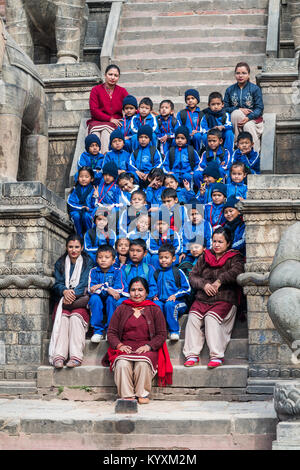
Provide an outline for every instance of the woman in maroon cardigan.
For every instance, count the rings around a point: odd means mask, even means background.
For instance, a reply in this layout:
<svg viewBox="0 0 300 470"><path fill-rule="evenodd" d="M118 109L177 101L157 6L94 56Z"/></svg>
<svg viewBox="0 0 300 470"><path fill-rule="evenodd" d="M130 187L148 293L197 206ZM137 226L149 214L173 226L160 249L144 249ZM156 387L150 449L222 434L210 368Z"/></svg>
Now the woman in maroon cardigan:
<svg viewBox="0 0 300 470"><path fill-rule="evenodd" d="M120 398L133 399L137 397L140 404L149 403L148 396L151 390L152 379L157 372L159 385L171 384L172 368L165 343L167 336L166 324L164 316L160 308L151 301L146 300L149 290L147 281L141 277L134 277L129 284L130 299L123 302L116 310L111 319L107 333L107 339L110 346L107 353L111 368L114 372L114 378Z"/></svg>
<svg viewBox="0 0 300 470"><path fill-rule="evenodd" d="M227 228L220 227L214 231L212 241L212 250L207 250L200 256L189 277L190 284L196 291L196 299L190 309L185 334L185 344L182 352L186 358L185 366L190 367L199 363L199 356L206 339L211 357L207 368L213 368L222 365L226 348L229 342L235 318L238 302L238 287L236 283L237 276L244 271L244 259L240 252L231 249L231 235Z"/></svg>
<svg viewBox="0 0 300 470"><path fill-rule="evenodd" d="M110 133L116 128L121 126L123 100L128 94L126 89L117 85L120 75L120 70L118 66L111 64L105 69L105 79L104 83L93 87L90 94L89 102L91 117L87 122L88 128L88 133L96 134L100 138L101 144L101 153L104 154L109 150L109 141Z"/></svg>

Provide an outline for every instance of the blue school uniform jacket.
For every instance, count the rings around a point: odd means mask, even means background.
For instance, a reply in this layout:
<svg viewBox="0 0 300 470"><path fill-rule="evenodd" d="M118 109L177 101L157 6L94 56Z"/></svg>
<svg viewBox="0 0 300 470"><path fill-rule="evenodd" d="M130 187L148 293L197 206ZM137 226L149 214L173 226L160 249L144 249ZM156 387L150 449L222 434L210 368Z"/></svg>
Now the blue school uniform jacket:
<svg viewBox="0 0 300 470"><path fill-rule="evenodd" d="M247 186L245 183L241 182L242 183L237 183L229 182L227 185L227 198L231 197L229 196L234 196L237 198L241 198L246 199L247 197Z"/></svg>
<svg viewBox="0 0 300 470"><path fill-rule="evenodd" d="M244 163L247 168L249 168L252 174L260 174L260 158L259 153L253 150L253 149L247 154L242 154L242 153L239 148L233 153L232 163L240 162Z"/></svg>
<svg viewBox="0 0 300 470"><path fill-rule="evenodd" d="M98 284L103 284L95 293L100 294L105 294L107 289L107 288L111 288L121 295L123 292L124 286L122 278L121 270L117 269L112 266L110 268L107 272L103 272L99 265L90 270L88 285L88 292L91 294L90 288Z"/></svg>
<svg viewBox="0 0 300 470"><path fill-rule="evenodd" d="M203 110L204 115L201 120L200 125L200 130L202 134L206 134L210 129L216 126L224 126L224 130L233 130L233 126L230 118L230 114L227 112L224 113L225 120L222 116L213 118L213 126L209 126L209 118L207 114L206 113L207 110Z"/></svg>
<svg viewBox="0 0 300 470"><path fill-rule="evenodd" d="M92 184L90 184L87 186L82 186L78 183L77 183L68 198L67 202L70 212L74 211L78 211L82 210L84 206L89 207L90 210L93 211L95 207L95 202L93 196L94 192L94 188Z"/></svg>
<svg viewBox="0 0 300 470"><path fill-rule="evenodd" d="M128 166L130 155L128 152L123 149L119 151L113 150L108 151L106 154L103 161L103 166L107 163L112 161L117 165L118 169L118 170L122 170L126 171L128 170Z"/></svg>
<svg viewBox="0 0 300 470"><path fill-rule="evenodd" d="M149 125L152 129L152 130L155 137L158 131L158 123L155 115L151 113L145 118L143 119L140 115L139 113L134 116L133 117L131 121L131 130L133 134L137 134L138 131L141 126L145 125Z"/></svg>
<svg viewBox="0 0 300 470"><path fill-rule="evenodd" d="M116 181L111 182L113 183L106 184L103 177L98 186L98 191L99 195L95 200L95 206L104 205L115 205L120 204L121 194L120 188L117 186Z"/></svg>
<svg viewBox="0 0 300 470"><path fill-rule="evenodd" d="M135 186L134 184L133 190L130 192L121 190L120 203L122 206L127 207L125 206L130 206L131 196L134 191L139 189L139 185L137 183Z"/></svg>
<svg viewBox="0 0 300 470"><path fill-rule="evenodd" d="M195 199L195 194L193 190L189 190L189 191L184 188L182 188L178 187L176 190L179 203L187 203L194 199Z"/></svg>
<svg viewBox="0 0 300 470"><path fill-rule="evenodd" d="M160 247L161 246L165 243L169 243L173 245L175 249L175 254L178 255L182 253L182 245L180 237L177 232L175 232L172 230L168 230L168 234L164 234L164 238L158 231L153 231L150 235L148 242L148 250L151 255L158 255L158 251Z"/></svg>
<svg viewBox="0 0 300 470"><path fill-rule="evenodd" d="M232 242L232 249L238 250L245 256L246 252L245 235L245 224L243 220L242 216L238 216L236 219L231 222L226 222L225 227L229 229L231 233L233 241Z"/></svg>
<svg viewBox="0 0 300 470"><path fill-rule="evenodd" d="M161 188L155 189L151 187L148 187L145 192L146 192L146 198L147 204L149 208L153 205L155 205L160 206L162 203L161 195L165 188L163 185Z"/></svg>
<svg viewBox="0 0 300 470"><path fill-rule="evenodd" d="M153 164L152 162L150 150L151 146L150 144L145 147L138 146L138 153L136 159L133 152L131 153L129 163L128 171L136 174L137 169L138 170L144 173L148 174L152 168L158 168L162 166L162 158L160 153L157 149L153 157Z"/></svg>
<svg viewBox="0 0 300 470"><path fill-rule="evenodd" d="M172 266L164 269L160 268L159 270L157 280L158 296L159 300L165 302L171 295L175 295L178 300L183 297L187 295L191 292L191 288L188 280L186 276L182 270L178 269L180 275L180 279L181 283L179 288L177 287L173 271Z"/></svg>
<svg viewBox="0 0 300 470"><path fill-rule="evenodd" d="M124 136L124 138L127 137L133 137L131 136L135 134L134 133L131 127L132 120L134 116L128 117L129 116L124 116L123 118L122 125L120 128Z"/></svg>
<svg viewBox="0 0 300 470"><path fill-rule="evenodd" d="M262 116L264 108L262 93L260 87L253 83L249 82L242 88L239 87L238 82L228 87L225 93L224 100L224 107L227 112L230 113L240 108L247 108L253 110L248 115L249 120L257 119Z"/></svg>
<svg viewBox="0 0 300 470"><path fill-rule="evenodd" d="M188 153L188 144L180 148L175 144L175 154L174 163L172 167L170 167L170 151L167 152L165 159L163 163L163 169L168 173L173 173L175 176L193 172L198 168L200 160L199 156L196 150L194 150L194 167L192 168L189 160Z"/></svg>
<svg viewBox="0 0 300 470"><path fill-rule="evenodd" d="M84 151L80 156L78 161L77 164L77 171L75 175L74 176L74 180L76 184L78 180L78 171L84 166L86 166L92 168L94 172L95 184L99 184L98 183L101 178L101 171L103 164L104 155L99 152L96 156L93 155L88 152Z"/></svg>
<svg viewBox="0 0 300 470"><path fill-rule="evenodd" d="M139 276L144 278L147 280L149 287L149 293L146 299L151 299L158 294L157 285L154 276L155 270L153 266L143 260L136 266L130 259L127 264L122 266L121 270L122 274L122 278L124 283L124 288L123 295L129 297L129 284L131 280L135 277Z"/></svg>
<svg viewBox="0 0 300 470"><path fill-rule="evenodd" d="M135 222L137 218L140 215L146 212L147 209L146 206L143 209L139 210L134 209L132 206L128 206L130 207L124 209L120 212L119 221L119 230L120 236L125 237L127 237L127 234L132 231L135 227Z"/></svg>
<svg viewBox="0 0 300 470"><path fill-rule="evenodd" d="M209 162L215 161L218 163L220 174L222 178L227 175L231 164L232 158L231 160L230 152L222 146L219 146L216 152L214 152L208 148L204 151L201 157L199 166L199 170L203 172L207 166ZM221 165L222 161L224 163Z"/></svg>
<svg viewBox="0 0 300 470"><path fill-rule="evenodd" d="M212 242L212 227L207 220L203 220L200 224L194 225L188 220L184 225L182 234L183 242L183 253L189 252L189 247L188 247L190 243L198 243L209 249L211 248Z"/></svg>
<svg viewBox="0 0 300 470"><path fill-rule="evenodd" d="M177 114L177 119L180 126L184 125L188 128L190 133L194 130L200 131L200 123L203 115L199 107L196 107L195 111L191 112L187 106L185 109L187 113L187 117L186 122L182 122L181 111L180 110Z"/></svg>
<svg viewBox="0 0 300 470"><path fill-rule="evenodd" d="M164 119L160 114L157 118L158 126L157 133L157 137L160 138L166 135L170 138L174 138L175 136L175 132L179 125L177 119L172 115L171 115L166 119Z"/></svg>
<svg viewBox="0 0 300 470"><path fill-rule="evenodd" d="M99 246L104 245L109 245L113 247L115 246L116 239L116 235L114 231L110 229L106 232L101 232L96 230L96 227L93 227L85 233L84 238L84 250L90 257L96 265L96 254Z"/></svg>
<svg viewBox="0 0 300 470"><path fill-rule="evenodd" d="M222 226L225 224L226 220L224 216L223 210L224 204L217 205L212 202L205 204L204 211L204 219L208 221L212 227L213 231L217 226L223 225Z"/></svg>

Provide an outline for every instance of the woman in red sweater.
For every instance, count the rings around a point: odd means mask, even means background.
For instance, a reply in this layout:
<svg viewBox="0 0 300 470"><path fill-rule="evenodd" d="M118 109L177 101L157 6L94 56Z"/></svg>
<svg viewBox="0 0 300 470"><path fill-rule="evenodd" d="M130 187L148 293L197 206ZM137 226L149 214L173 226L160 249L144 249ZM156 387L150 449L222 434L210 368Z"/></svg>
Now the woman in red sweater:
<svg viewBox="0 0 300 470"><path fill-rule="evenodd" d="M91 117L87 122L88 128L88 133L96 134L100 138L101 144L101 153L104 154L108 151L110 134L115 129L121 126L123 100L128 94L126 89L117 85L117 83L120 77L120 70L118 66L111 64L105 69L105 79L104 83L93 87L90 94L89 102Z"/></svg>

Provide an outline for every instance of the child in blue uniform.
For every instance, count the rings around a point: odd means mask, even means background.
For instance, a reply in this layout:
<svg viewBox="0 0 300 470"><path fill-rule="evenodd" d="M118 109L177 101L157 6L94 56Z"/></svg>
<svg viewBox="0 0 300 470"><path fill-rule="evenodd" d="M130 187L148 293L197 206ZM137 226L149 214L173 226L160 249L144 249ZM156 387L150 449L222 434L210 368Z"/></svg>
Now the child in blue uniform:
<svg viewBox="0 0 300 470"><path fill-rule="evenodd" d="M122 131L118 128L113 131L110 135L110 151L106 153L103 162L103 166L110 162L114 162L117 166L118 170L118 176L122 173L127 171L130 154L124 149L125 141Z"/></svg>
<svg viewBox="0 0 300 470"><path fill-rule="evenodd" d="M148 97L144 97L139 103L138 112L131 120L131 130L134 134L131 140L132 144L132 151L138 148L138 132L140 128L146 125L150 126L152 130L151 145L157 146L157 141L158 123L156 117L152 112L153 108L153 104L152 100Z"/></svg>
<svg viewBox="0 0 300 470"><path fill-rule="evenodd" d="M180 336L180 327L178 319L178 316L184 314L187 308L185 297L190 294L191 289L187 278L183 271L174 266L175 259L175 248L170 244L164 243L159 249L158 255L159 261L159 267L155 274L157 281L158 295L154 299L164 313L170 335L170 339L174 341L178 341Z"/></svg>
<svg viewBox="0 0 300 470"><path fill-rule="evenodd" d="M233 163L230 169L230 180L227 184L227 197L234 196L239 199L247 199L247 186L245 182L247 175L247 170L243 162L237 162Z"/></svg>
<svg viewBox="0 0 300 470"><path fill-rule="evenodd" d="M130 243L129 239L124 237L121 237L117 239L115 244L116 256L115 262L113 266L118 269L120 269L123 265L127 263L129 258L129 249Z"/></svg>
<svg viewBox="0 0 300 470"><path fill-rule="evenodd" d="M178 264L179 262L179 256L182 252L182 248L181 239L177 232L171 229L170 228L170 217L162 211L158 214L156 214L155 218L153 217L151 222L153 223L153 219L155 220L154 225L154 229L151 233L149 239L148 246L148 250L151 256L151 263L156 269L159 268L159 256L158 258L159 249L163 244L168 243L174 246L175 250L175 263Z"/></svg>
<svg viewBox="0 0 300 470"><path fill-rule="evenodd" d="M204 213L204 219L208 221L211 225L213 232L217 227L225 225L225 219L223 209L225 201L226 201L227 189L226 185L222 183L214 183L212 187L211 192L212 202L205 204Z"/></svg>
<svg viewBox="0 0 300 470"><path fill-rule="evenodd" d="M131 196L133 192L139 189L139 185L135 183L134 176L130 173L126 173L124 172L120 174L118 178L117 183L121 191L120 202L123 207L130 206Z"/></svg>
<svg viewBox="0 0 300 470"><path fill-rule="evenodd" d="M190 138L188 128L185 126L179 126L175 132L175 145L170 148L166 155L163 165L164 171L168 174L174 174L174 175L181 185L185 179L191 183L195 169L197 169L200 161L199 156L195 149L189 143Z"/></svg>
<svg viewBox="0 0 300 470"><path fill-rule="evenodd" d="M208 108L204 109L203 112L204 116L202 118L200 125L201 132L203 137L203 142L206 147L207 145L207 132L211 129L218 129L221 133L222 138L224 143L224 147L230 152L230 156L233 153L234 137L233 127L230 118L230 114L224 110L224 104L222 94L218 92L213 92L209 94L208 103Z"/></svg>
<svg viewBox="0 0 300 470"><path fill-rule="evenodd" d="M206 204L211 201L211 190L212 184L218 182L222 182L223 180L220 173L219 166L217 162L210 162L207 166L203 172L203 183L201 183L199 190L195 197L197 201L201 204ZM188 191L191 187L185 183L185 187ZM194 200L189 200L188 203L194 202Z"/></svg>
<svg viewBox="0 0 300 470"><path fill-rule="evenodd" d="M132 151L132 144L131 139L134 134L131 128L131 123L132 119L136 114L138 106L137 101L135 97L131 95L127 95L123 100L123 105L122 103L123 111L123 118L122 125L120 129L122 132L124 137L125 143L124 149L130 154Z"/></svg>
<svg viewBox="0 0 300 470"><path fill-rule="evenodd" d="M78 173L78 180L67 201L67 205L70 217L74 224L76 233L83 238L85 232L89 230L92 226L95 205L93 196L94 194L94 188L93 184L94 180L94 174L92 168L83 166Z"/></svg>
<svg viewBox="0 0 300 470"><path fill-rule="evenodd" d="M112 161L105 164L102 170L103 176L99 184L95 190L95 196L94 194L95 202L95 206L99 207L104 206L111 210L120 206L120 198L121 194L120 189L117 184L118 173L118 169L116 164Z"/></svg>
<svg viewBox="0 0 300 470"><path fill-rule="evenodd" d="M90 294L89 305L91 312L91 326L93 327L94 333L91 339L91 342L98 343L103 339L105 339L105 330L107 330L110 320L116 308L116 303L123 291L124 285L123 287L121 271L113 267L115 260L115 249L109 245L103 245L98 248L96 257L97 267L91 269L89 276L88 289L89 294ZM104 312L106 313L107 319L106 324L103 323Z"/></svg>
<svg viewBox="0 0 300 470"><path fill-rule="evenodd" d="M115 246L116 238L116 232L109 227L109 213L102 209L98 209L95 214L94 219L94 226L85 233L84 240L84 250L90 257L93 261L96 266L96 254L99 246L104 245L110 245L113 247Z"/></svg>
<svg viewBox="0 0 300 470"><path fill-rule="evenodd" d="M159 109L159 116L157 116L158 128L157 136L159 143L159 151L165 156L170 147L174 143L175 131L179 125L177 120L174 114L174 104L170 99L166 99L160 102Z"/></svg>
<svg viewBox="0 0 300 470"><path fill-rule="evenodd" d="M233 196L230 196L224 205L224 216L226 220L224 227L230 231L232 240L232 249L239 250L242 255L246 256L245 235L245 224L242 215L237 207L239 200Z"/></svg>
<svg viewBox="0 0 300 470"><path fill-rule="evenodd" d="M146 196L145 192L141 190L137 190L132 193L130 202L130 206L122 210L120 214L119 223L119 232L121 236L125 236L135 228L135 222L137 217L141 214L148 213L147 209Z"/></svg>
<svg viewBox="0 0 300 470"><path fill-rule="evenodd" d="M166 188L170 188L175 190L177 194L179 204L184 204L190 202L194 197L195 199L195 192L191 190L191 186L189 184L189 189L184 188L186 187L181 188L178 181L175 176L176 175L169 174L165 175L164 182L164 187ZM183 181L183 184L185 184L185 181Z"/></svg>
<svg viewBox="0 0 300 470"><path fill-rule="evenodd" d="M241 132L237 138L237 145L238 149L234 152L233 157L233 163L240 162L244 163L250 174L260 174L260 157L258 152L254 151L253 146L253 139L252 135L248 132Z"/></svg>
<svg viewBox="0 0 300 470"><path fill-rule="evenodd" d="M194 147L197 152L201 151L202 143L202 135L200 131L200 124L203 114L198 106L200 102L200 96L198 91L194 89L189 89L185 91L185 96L186 108L182 110L177 113L177 119L180 126L183 125L187 127L189 131L189 134L191 139L191 143Z"/></svg>
<svg viewBox="0 0 300 470"><path fill-rule="evenodd" d="M149 173L147 179L148 185L145 191L148 208L150 211L152 206L159 207L162 203L161 197L165 187L163 186L164 182L165 175L162 168L153 168Z"/></svg>
<svg viewBox="0 0 300 470"><path fill-rule="evenodd" d="M209 222L203 218L203 206L199 204L198 205L190 207L188 211L189 220L185 221L183 228L183 252L184 256L181 257L181 262L183 259L187 259L190 254L189 247L191 243L198 243L205 247L209 249L211 248L212 240L212 228Z"/></svg>
<svg viewBox="0 0 300 470"><path fill-rule="evenodd" d="M101 171L103 164L104 155L100 152L101 144L100 140L96 134L89 134L85 139L85 151L81 154L77 163L77 172L74 176L75 184L78 179L78 171L83 167L89 167L93 169L94 174L95 184L98 184L101 177Z"/></svg>

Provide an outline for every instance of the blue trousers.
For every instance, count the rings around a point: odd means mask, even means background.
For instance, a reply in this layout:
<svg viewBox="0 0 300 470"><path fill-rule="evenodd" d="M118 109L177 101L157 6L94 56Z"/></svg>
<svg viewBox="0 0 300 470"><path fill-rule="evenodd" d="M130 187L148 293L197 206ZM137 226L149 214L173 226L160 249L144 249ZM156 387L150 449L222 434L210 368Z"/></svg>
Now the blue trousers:
<svg viewBox="0 0 300 470"><path fill-rule="evenodd" d="M90 323L94 330L94 334L102 334L108 327L111 318L116 308L116 301L113 296L106 294L92 294L89 301L89 305L91 312L91 318ZM105 326L103 321L104 311L106 312L107 320Z"/></svg>
<svg viewBox="0 0 300 470"><path fill-rule="evenodd" d="M191 138L191 143L197 152L199 152L201 149L203 145L203 137L201 133L200 132L196 132Z"/></svg>
<svg viewBox="0 0 300 470"><path fill-rule="evenodd" d="M85 211L81 211L80 210L76 211L72 211L70 212L70 216L73 221L77 235L78 235L83 238L84 234L92 227L92 215L93 211L88 212L84 210Z"/></svg>
<svg viewBox="0 0 300 470"><path fill-rule="evenodd" d="M186 304L179 299L174 301L157 301L155 302L161 309L166 319L168 329L170 333L175 333L180 334L180 327L178 319L180 315L184 314L187 308Z"/></svg>

